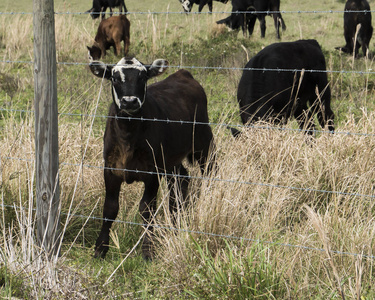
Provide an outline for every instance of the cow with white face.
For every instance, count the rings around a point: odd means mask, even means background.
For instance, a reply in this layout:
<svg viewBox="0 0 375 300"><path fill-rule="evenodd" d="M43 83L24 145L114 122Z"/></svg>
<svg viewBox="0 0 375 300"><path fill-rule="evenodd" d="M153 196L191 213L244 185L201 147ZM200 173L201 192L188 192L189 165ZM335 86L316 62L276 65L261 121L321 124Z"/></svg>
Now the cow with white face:
<svg viewBox="0 0 375 300"><path fill-rule="evenodd" d="M211 164L208 160L210 148L213 143L213 136L208 122L207 99L203 88L188 71L181 69L163 80L147 86L147 80L161 74L168 68L168 62L163 59L156 60L150 65L145 65L134 58L123 58L114 66L110 66L98 61L90 62L90 69L94 75L111 81L113 102L110 107L104 138L104 158L105 164L104 177L106 193L103 214L104 219L101 231L96 242L95 257L104 257L108 250L110 228L118 212L120 187L124 181L129 184L135 181L140 181L144 183L145 189L139 207L140 213L143 219L148 226L148 232L145 236L142 248L143 256L147 259L152 258L153 254L152 222L156 208L156 200L161 174L166 177L170 191L169 208L173 216L180 207L178 203L186 203L189 181L187 171L181 163L186 158L191 162L196 161L201 167L202 171L211 170ZM182 198L178 202L176 198Z"/></svg>
<svg viewBox="0 0 375 300"><path fill-rule="evenodd" d="M156 60L154 62L151 66L146 67L135 58L129 59L122 58L115 66L111 67L105 65L101 62L93 62L89 65L95 76L107 78L112 81L112 94L115 105L116 104L118 111L118 115L136 115L140 110L145 100L146 94L147 80L164 72L168 66L168 62L162 59Z"/></svg>

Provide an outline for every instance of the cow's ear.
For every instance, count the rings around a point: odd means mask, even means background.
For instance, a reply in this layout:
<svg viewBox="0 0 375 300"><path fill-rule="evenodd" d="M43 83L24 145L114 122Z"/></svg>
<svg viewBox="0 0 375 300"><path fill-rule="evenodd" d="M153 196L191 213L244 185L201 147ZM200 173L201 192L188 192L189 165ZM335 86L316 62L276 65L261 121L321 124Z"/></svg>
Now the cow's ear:
<svg viewBox="0 0 375 300"><path fill-rule="evenodd" d="M169 63L167 60L161 59L156 59L148 69L147 72L148 78L151 78L159 75L163 73L168 67Z"/></svg>
<svg viewBox="0 0 375 300"><path fill-rule="evenodd" d="M104 78L109 79L111 78L111 72L112 66L107 65L102 62L98 61L94 61L89 64L89 65L91 72L96 76L100 78Z"/></svg>

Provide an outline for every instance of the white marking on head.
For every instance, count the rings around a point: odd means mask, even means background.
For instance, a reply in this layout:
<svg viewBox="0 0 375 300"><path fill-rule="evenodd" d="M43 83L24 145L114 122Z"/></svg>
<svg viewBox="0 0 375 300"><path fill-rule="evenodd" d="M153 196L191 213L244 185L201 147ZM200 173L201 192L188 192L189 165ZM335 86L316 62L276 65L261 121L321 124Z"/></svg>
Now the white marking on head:
<svg viewBox="0 0 375 300"><path fill-rule="evenodd" d="M112 75L115 72L120 72L122 68L131 69L136 69L140 71L147 71L146 67L140 62L135 58L130 59L132 60L127 60L124 58L123 58L113 67L112 71Z"/></svg>
<svg viewBox="0 0 375 300"><path fill-rule="evenodd" d="M121 78L121 82L125 83L125 76L124 72L121 71L123 70L117 69L119 70L115 70L113 71L112 69L112 77L115 73L119 73L119 74Z"/></svg>
<svg viewBox="0 0 375 300"><path fill-rule="evenodd" d="M93 61L93 57L91 55L90 51L88 51L88 57L91 64Z"/></svg>
<svg viewBox="0 0 375 300"><path fill-rule="evenodd" d="M120 101L116 92L115 88L113 87L112 86L113 92L113 94L115 102L118 108L122 107L121 106Z"/></svg>
<svg viewBox="0 0 375 300"><path fill-rule="evenodd" d="M187 0L182 2L182 6L185 11L190 11L190 2L191 1Z"/></svg>

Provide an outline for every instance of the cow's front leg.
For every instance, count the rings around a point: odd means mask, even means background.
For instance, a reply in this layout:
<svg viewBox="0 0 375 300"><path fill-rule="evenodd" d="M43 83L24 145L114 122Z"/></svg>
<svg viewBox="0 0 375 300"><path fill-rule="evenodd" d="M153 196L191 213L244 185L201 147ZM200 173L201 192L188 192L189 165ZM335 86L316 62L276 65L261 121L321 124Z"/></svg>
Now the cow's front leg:
<svg viewBox="0 0 375 300"><path fill-rule="evenodd" d="M280 39L280 22L278 17L276 13L274 13L273 16L275 29L276 31L276 38L279 39Z"/></svg>
<svg viewBox="0 0 375 300"><path fill-rule="evenodd" d="M107 8L102 7L101 10L101 16L102 20L105 19L105 12Z"/></svg>
<svg viewBox="0 0 375 300"><path fill-rule="evenodd" d="M210 0L206 3L208 3L209 11L209 13L212 13L213 5L213 4L212 0Z"/></svg>
<svg viewBox="0 0 375 300"><path fill-rule="evenodd" d="M188 190L190 179L188 176L189 175L186 169L181 164L174 173L177 175L168 178L168 187L170 192L169 199L169 208L171 216L174 226L178 225L177 224L178 214L180 212L186 211L187 207L187 202Z"/></svg>
<svg viewBox="0 0 375 300"><path fill-rule="evenodd" d="M146 181L145 182L145 188L143 196L140 202L139 209L141 215L147 229L143 242L142 247L142 252L144 259L149 260L153 258L153 229L152 225L155 211L156 211L156 199L157 193L159 186L159 181L157 176L153 176L153 177Z"/></svg>
<svg viewBox="0 0 375 300"><path fill-rule="evenodd" d="M201 0L199 4L198 11L200 14L202 11L204 6L207 4L208 0Z"/></svg>
<svg viewBox="0 0 375 300"><path fill-rule="evenodd" d="M122 178L114 175L111 170L105 169L104 172L105 187L106 191L104 207L103 212L103 219L102 228L98 238L97 238L95 250L95 257L100 257L104 258L109 248L109 232L114 219L115 220L117 216L119 208L119 194L122 182L123 182Z"/></svg>
<svg viewBox="0 0 375 300"><path fill-rule="evenodd" d="M264 38L265 37L266 27L266 23L265 16L264 14L260 14L258 18L260 23L261 34L261 38Z"/></svg>

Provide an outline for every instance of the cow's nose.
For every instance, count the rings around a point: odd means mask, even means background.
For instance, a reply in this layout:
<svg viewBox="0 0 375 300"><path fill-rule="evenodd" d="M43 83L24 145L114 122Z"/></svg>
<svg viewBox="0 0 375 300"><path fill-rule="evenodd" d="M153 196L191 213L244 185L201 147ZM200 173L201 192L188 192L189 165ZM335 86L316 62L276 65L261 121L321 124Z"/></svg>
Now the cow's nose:
<svg viewBox="0 0 375 300"><path fill-rule="evenodd" d="M122 98L122 102L130 104L134 102L137 102L138 98L139 97L133 96L123 96Z"/></svg>
<svg viewBox="0 0 375 300"><path fill-rule="evenodd" d="M126 109L127 110L135 110L140 108L142 104L139 98L135 96L123 96L121 99L121 104L122 108Z"/></svg>

